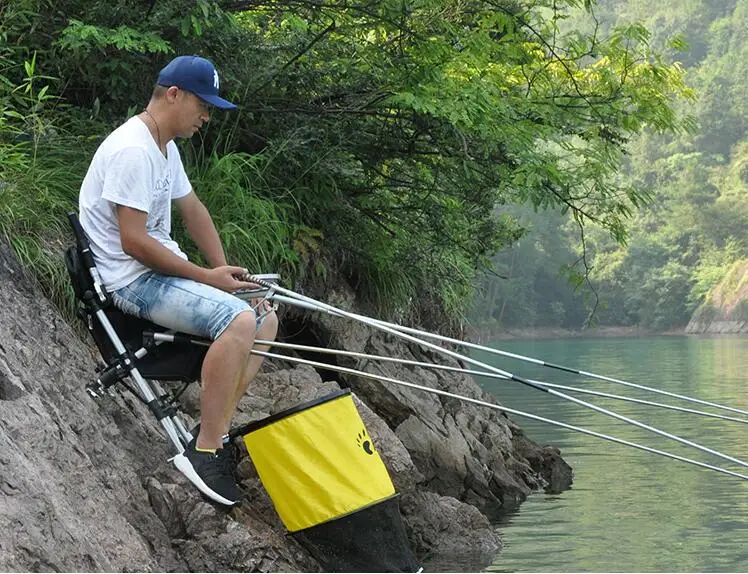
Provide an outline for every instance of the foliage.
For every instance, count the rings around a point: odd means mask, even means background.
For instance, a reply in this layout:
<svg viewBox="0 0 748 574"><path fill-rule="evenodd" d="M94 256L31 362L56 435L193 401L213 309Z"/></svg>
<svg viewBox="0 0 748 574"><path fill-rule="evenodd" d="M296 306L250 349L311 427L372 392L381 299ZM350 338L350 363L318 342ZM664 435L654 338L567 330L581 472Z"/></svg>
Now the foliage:
<svg viewBox="0 0 748 574"><path fill-rule="evenodd" d="M568 269L573 269L578 256L573 247L578 240L578 229L568 219L557 213L539 214L528 208L512 208L511 213L522 223L526 233L512 247L494 258L494 272L485 277L479 289L470 319L472 323L493 331L514 326L576 328L584 322L583 294L562 270L560 265L565 264Z"/></svg>
<svg viewBox="0 0 748 574"><path fill-rule="evenodd" d="M239 261L251 270L277 270L284 275L295 275L301 261L291 245L295 230L289 223L293 220L292 213L295 207L292 203L268 200L260 195L268 188L263 176L270 163L278 157L267 159L272 155L268 152L251 156L239 153L231 153L220 157L214 154L200 162L189 173L193 186L202 191L201 196L209 210L222 240L229 260ZM180 226L175 231L181 243L188 244L189 238ZM245 224L237 223L236 214L242 214ZM192 258L200 260L198 251L192 249Z"/></svg>
<svg viewBox="0 0 748 574"><path fill-rule="evenodd" d="M639 325L664 329L685 325L696 310L710 308L717 304L711 299L715 288L738 295L729 285L730 269L748 259L747 231L748 211L748 149L745 137L746 99L746 44L744 32L748 16L748 3L744 0L669 0L655 4L638 0L621 3L610 1L600 2L594 9L592 21L585 14L575 13L563 26L591 34L596 26L605 31L639 22L654 33L650 42L683 63L689 86L699 95L695 101L681 101L675 107L696 117L699 129L667 135L646 132L629 146L624 181L650 195L652 201L628 222L629 239L626 244L614 243L596 229L587 229L587 262L590 284L581 287L592 296L583 304L586 310L599 303L596 313L600 325ZM537 249L522 256L532 269L543 265L555 270L569 261L566 255L546 260L545 253L551 241L558 253L569 253L576 243L562 237L565 248L557 245L560 235L540 239ZM551 289L523 294L526 299L543 300L558 297ZM541 324L555 325L555 315L543 314ZM566 308L569 315L580 315L574 306ZM512 292L514 288L498 286L499 293ZM549 224L554 218L545 218L539 224Z"/></svg>
<svg viewBox="0 0 748 574"><path fill-rule="evenodd" d="M631 138L648 128L658 133L679 133L691 125L674 103L692 97L679 65L667 63L651 46L649 31L635 22L612 28L609 34L566 31L561 26L572 10L590 11L591 1L438 0L324 3L303 0L263 2L236 0L143 1L20 0L0 8L4 43L1 98L36 100L7 121L37 139L32 147L19 150L25 162L44 146L50 159L79 138L92 144L145 103L158 69L176 53L200 53L213 59L222 73L224 90L241 104L241 114L217 117L202 137L183 146L195 187L211 206L231 256L263 270L282 269L292 283L321 285L341 276L354 285L362 302L383 315L442 329L458 328L479 276L499 248L517 242L523 230L509 210L496 217L494 207L523 204L538 210L562 210L580 225L596 222L619 243L626 239L626 220L651 198L647 192L618 176ZM65 191L70 174L82 175L83 154L48 186ZM43 194L38 178L18 182L21 192ZM548 306L558 321L565 321L566 312L558 303ZM13 63L31 62L31 75ZM32 170L46 170L46 156Z"/></svg>
<svg viewBox="0 0 748 574"><path fill-rule="evenodd" d="M623 221L647 198L635 188L618 185L616 178L626 140L647 125L667 131L683 126L672 112L669 101L677 95L689 97L677 67L664 65L648 48L646 31L636 26L618 30L609 39L557 34L556 20L563 10L551 11L549 18L528 6L478 2L462 6L433 1L418 3L403 12L401 4L384 3L373 14L360 5L347 10L298 8L282 14L280 29L270 26L272 11L245 13L240 21L257 35L255 45L270 41L275 47L288 37L283 30L295 30L300 38L290 44L286 60L294 75L274 75L259 85L262 92L270 81L279 92L269 105L249 104L260 121L273 122L269 111L283 112L283 118L309 145L295 158L296 146L288 147L288 163L296 162L307 177L297 182L298 196L306 206L323 197L309 212L348 277L361 287L371 287L379 276L401 285L390 292L414 296L434 307L430 295L434 285L459 287L452 296L435 293L437 308L464 298L475 275L498 246L517 240L519 229L508 219L494 219L491 208L497 203L528 203L539 209L568 209L580 222L599 221L621 241L625 236ZM329 206L317 219L320 204Z"/></svg>

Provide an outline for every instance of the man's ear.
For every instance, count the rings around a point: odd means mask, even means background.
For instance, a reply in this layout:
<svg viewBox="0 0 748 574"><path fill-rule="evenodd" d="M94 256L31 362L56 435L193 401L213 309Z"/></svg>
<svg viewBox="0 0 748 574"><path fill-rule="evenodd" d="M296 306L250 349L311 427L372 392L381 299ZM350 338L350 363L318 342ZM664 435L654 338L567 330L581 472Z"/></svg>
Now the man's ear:
<svg viewBox="0 0 748 574"><path fill-rule="evenodd" d="M175 86L170 86L166 91L164 96L167 102L172 103L176 102L178 98L179 93L180 89Z"/></svg>

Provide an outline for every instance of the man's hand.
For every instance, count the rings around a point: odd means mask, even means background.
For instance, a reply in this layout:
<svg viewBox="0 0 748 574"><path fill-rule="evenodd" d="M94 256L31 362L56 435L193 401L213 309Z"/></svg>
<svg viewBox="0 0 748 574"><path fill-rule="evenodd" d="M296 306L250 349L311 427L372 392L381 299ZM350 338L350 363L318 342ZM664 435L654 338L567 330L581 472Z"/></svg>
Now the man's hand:
<svg viewBox="0 0 748 574"><path fill-rule="evenodd" d="M255 310L256 313L261 314L269 312L272 308L272 304L268 299L262 298L252 298L249 302L251 307Z"/></svg>
<svg viewBox="0 0 748 574"><path fill-rule="evenodd" d="M231 293L240 289L256 289L261 287L258 284L242 280L243 277L247 276L247 270L241 267L231 266L226 265L207 270L204 281L205 283L217 288Z"/></svg>

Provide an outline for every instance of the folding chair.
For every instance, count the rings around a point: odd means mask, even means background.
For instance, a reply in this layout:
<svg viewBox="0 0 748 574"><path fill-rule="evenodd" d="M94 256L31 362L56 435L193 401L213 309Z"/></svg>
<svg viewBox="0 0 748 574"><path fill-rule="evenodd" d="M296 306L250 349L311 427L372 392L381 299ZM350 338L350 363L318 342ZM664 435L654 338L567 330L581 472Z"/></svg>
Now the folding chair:
<svg viewBox="0 0 748 574"><path fill-rule="evenodd" d="M99 350L105 365L97 370L97 378L86 385L87 392L95 399L112 392L116 385L122 385L148 407L160 423L177 453L171 460L201 491L210 496L185 470L186 458L182 452L193 437L179 416L178 399L191 383L199 380L203 361L212 340L172 331L148 321L125 313L115 307L101 280L86 236L75 213L69 213L68 217L77 242L65 251L65 263L79 304L78 315L85 323ZM245 292L245 298L270 298L268 289ZM181 382L180 388L164 390L159 381ZM278 275L264 275L265 280L277 281ZM128 384L127 378L134 380L137 389Z"/></svg>

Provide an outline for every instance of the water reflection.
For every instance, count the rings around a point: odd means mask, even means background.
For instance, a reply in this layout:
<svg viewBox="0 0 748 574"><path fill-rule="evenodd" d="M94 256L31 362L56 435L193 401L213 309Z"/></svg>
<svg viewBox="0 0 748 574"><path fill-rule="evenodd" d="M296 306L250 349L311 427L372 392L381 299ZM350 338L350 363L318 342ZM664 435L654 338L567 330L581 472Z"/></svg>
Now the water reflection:
<svg viewBox="0 0 748 574"><path fill-rule="evenodd" d="M557 496L535 495L497 526L506 545L489 571L626 571L748 571L748 482L673 460L529 420L519 420L529 437L542 444L556 444L575 471L574 488ZM563 365L748 410L748 337L654 337L631 339L500 341L496 347ZM479 383L509 406L744 473L747 469L571 403L515 383L482 378ZM577 395L593 403L744 460L748 458L748 425L618 401ZM700 406L603 381L598 381L476 351L474 357L522 376L707 410Z"/></svg>

